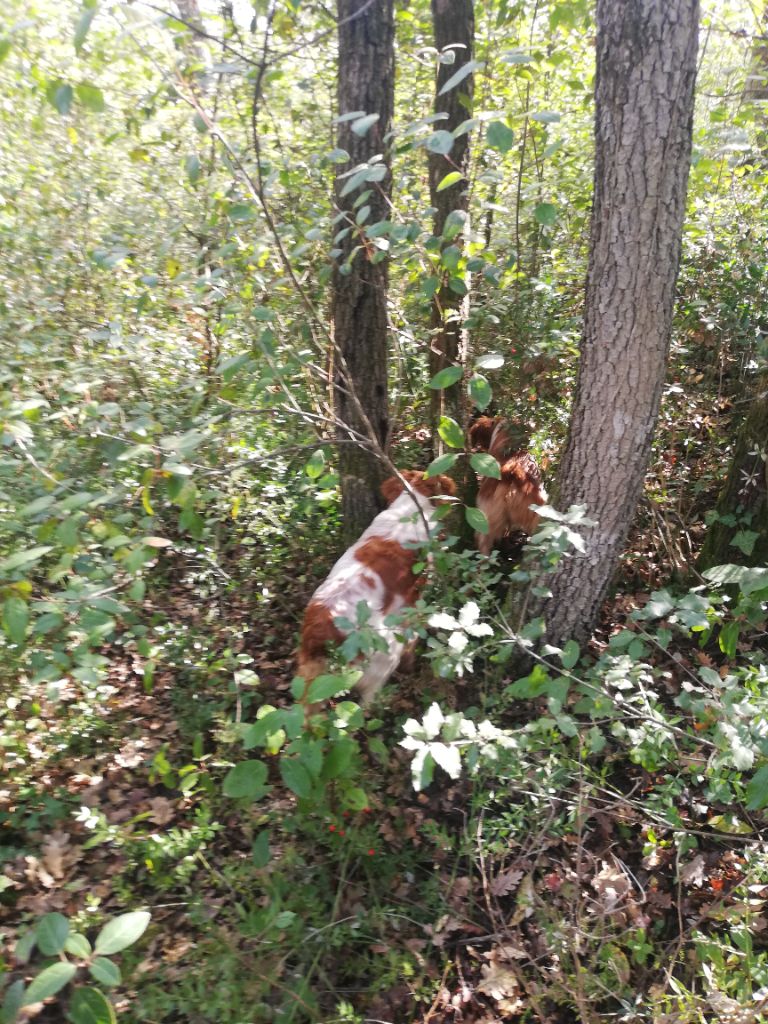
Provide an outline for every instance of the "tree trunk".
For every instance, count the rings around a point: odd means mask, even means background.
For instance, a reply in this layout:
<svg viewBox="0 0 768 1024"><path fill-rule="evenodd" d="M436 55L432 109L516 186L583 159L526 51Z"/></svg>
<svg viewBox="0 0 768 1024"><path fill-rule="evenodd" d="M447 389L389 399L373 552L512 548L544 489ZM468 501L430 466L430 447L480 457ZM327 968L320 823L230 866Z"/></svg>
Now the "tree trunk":
<svg viewBox="0 0 768 1024"><path fill-rule="evenodd" d="M567 443L559 478L559 508L581 503L598 526L586 532L586 554L566 559L547 582L552 593L544 609L548 640L558 644L570 636L582 641L589 637L622 550L643 486L667 363L690 156L699 8L698 0L597 0L596 153L593 217L580 366Z"/></svg>
<svg viewBox="0 0 768 1024"><path fill-rule="evenodd" d="M350 227L348 235L337 243L339 250L333 281L335 415L349 430L339 427L339 457L344 531L347 541L356 539L382 507L378 491L383 474L374 449L387 447L389 428L387 373L388 366L387 297L388 269L384 253L371 245L355 222L369 206L366 225L388 218L392 178L388 169L383 181L366 182L346 195L341 195L348 178L336 178L336 199L339 212L347 215L336 226L337 232ZM394 101L394 31L393 0L338 0L338 115L359 111L379 117L366 131L358 118L339 122L337 143L351 155L348 164L340 165L340 174L385 152L384 138L390 130ZM370 194L355 207L362 191Z"/></svg>
<svg viewBox="0 0 768 1024"><path fill-rule="evenodd" d="M435 46L441 54L450 47L457 56L452 64L439 63L436 85L435 112L448 114L448 118L435 123L436 130L452 132L471 115L474 90L474 74L469 74L443 95L439 93L449 79L473 59L474 39L474 17L473 0L431 0ZM462 253L464 230L455 234L451 224L441 247L443 253L448 248L447 265L440 270L440 284L432 300L429 370L431 377L445 367L464 363L466 358L466 332L461 328L467 313L465 274L455 268L455 259ZM448 155L430 152L428 159L431 202L434 209L433 233L443 237L449 216L455 213L467 215L469 200L467 175L470 155L469 132L455 139ZM463 425L464 415L462 381L448 388L432 391L430 415L436 455L440 453L436 431L441 416L448 415ZM458 172L462 177L444 190L438 191L439 183L451 172Z"/></svg>
<svg viewBox="0 0 768 1024"><path fill-rule="evenodd" d="M768 564L768 460L768 374L764 374L747 416L739 430L730 469L722 492L716 507L717 519L709 528L697 566L702 571L715 565L734 562L750 566ZM755 533L754 546L749 554L731 542L742 531Z"/></svg>

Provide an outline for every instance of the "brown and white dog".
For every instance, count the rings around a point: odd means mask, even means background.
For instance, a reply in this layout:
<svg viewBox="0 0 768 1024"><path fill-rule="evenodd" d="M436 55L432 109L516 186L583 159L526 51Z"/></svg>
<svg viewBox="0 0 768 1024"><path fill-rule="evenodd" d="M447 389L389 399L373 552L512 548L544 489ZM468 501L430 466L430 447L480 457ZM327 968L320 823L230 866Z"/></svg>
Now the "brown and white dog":
<svg viewBox="0 0 768 1024"><path fill-rule="evenodd" d="M356 543L345 552L313 595L305 613L298 656L297 672L307 683L327 671L329 644L341 644L347 634L333 621L340 617L355 623L359 603L364 601L370 612L366 626L384 640L386 647L369 655L365 661L363 675L355 685L361 694L363 704L368 704L397 667L405 646L396 636L400 630L386 622L387 617L415 603L421 581L412 569L421 556L415 545L425 542L434 525L433 501L441 496L454 496L456 488L453 481L442 474L425 480L422 471L402 471L412 491L408 493L399 477L391 477L382 484L381 491L389 507L378 515Z"/></svg>
<svg viewBox="0 0 768 1024"><path fill-rule="evenodd" d="M476 505L486 516L489 526L488 534L476 533L476 542L479 550L487 555L502 538L515 531L522 531L530 535L537 530L539 515L529 507L533 504L540 505L547 503L547 494L542 485L541 473L534 459L513 440L511 431L500 418L481 417L472 424L469 433L471 445L476 449L486 451L500 463L501 479L481 476Z"/></svg>

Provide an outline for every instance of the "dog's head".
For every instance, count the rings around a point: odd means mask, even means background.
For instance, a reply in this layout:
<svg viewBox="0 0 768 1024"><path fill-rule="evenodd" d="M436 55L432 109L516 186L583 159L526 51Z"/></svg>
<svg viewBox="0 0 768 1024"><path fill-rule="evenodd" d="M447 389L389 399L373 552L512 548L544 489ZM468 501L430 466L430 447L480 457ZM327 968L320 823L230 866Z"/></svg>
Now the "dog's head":
<svg viewBox="0 0 768 1024"><path fill-rule="evenodd" d="M471 447L484 451L488 451L490 447L493 434L496 427L499 422L498 416L493 418L485 416L481 416L473 422L469 430L469 438Z"/></svg>
<svg viewBox="0 0 768 1024"><path fill-rule="evenodd" d="M415 470L402 470L401 475L414 491L430 499L440 496L454 496L456 492L456 484L450 477L441 474L425 479L424 472ZM391 505L405 490L402 480L397 477L390 477L381 486L381 492L387 504Z"/></svg>

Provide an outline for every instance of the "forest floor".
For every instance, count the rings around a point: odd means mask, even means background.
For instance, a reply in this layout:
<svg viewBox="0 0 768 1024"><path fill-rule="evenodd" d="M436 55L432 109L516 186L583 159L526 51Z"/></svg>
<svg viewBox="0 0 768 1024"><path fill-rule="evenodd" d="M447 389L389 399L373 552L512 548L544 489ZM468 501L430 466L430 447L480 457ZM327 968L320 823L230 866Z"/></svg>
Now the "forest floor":
<svg viewBox="0 0 768 1024"><path fill-rule="evenodd" d="M91 922L141 906L152 911L152 924L137 953L125 956L127 981L113 999L122 1019L139 1022L311 1020L486 1024L520 1018L557 1022L599 1018L564 1005L610 998L609 981L647 993L665 989L657 946L666 946L665 964L675 965L699 922L729 923L749 911L754 933L768 927L760 912L768 885L752 885L753 908L746 908L742 889L747 873L743 835L730 837L711 828L716 809L689 785L680 789L675 801L680 820L697 838L696 854L678 871L679 847L667 839L649 841L648 810L641 801L665 780L625 760L606 765L604 791L584 779L552 780L552 803L539 814L539 829L515 834L515 794L482 792L476 783L438 778L425 793L413 792L406 753L395 746L386 759L372 742L364 772L371 805L358 813L320 816L303 830L292 824L294 797L278 785L267 807L236 805L220 796L221 775L238 757L232 725L263 703L288 705L297 617L307 584L286 585L272 602L256 611L242 591L219 596L218 627L213 628L191 580L169 561L163 575L173 581L148 604L148 618L172 623L183 641L176 665L166 658L153 673L129 645L115 647L97 711L74 683L17 724L17 757L0 790L0 808L7 816L1 843L18 849L5 868L3 884L13 903L0 911L3 960L10 965L21 922L57 910L88 932ZM558 921L571 923L575 964L591 976L574 979L566 998L551 998L550 981L560 976L548 929ZM424 674L402 678L382 713L381 736L394 736L396 722L423 712ZM710 655L692 646L666 662L670 694L695 665L716 666ZM650 594L640 591L607 607L596 649ZM231 688L231 665L244 654L258 677L258 693ZM553 827L565 795L580 809L572 828ZM19 1019L60 1020L61 1008L56 1004L27 1008ZM269 819L271 858L263 864L253 842ZM465 705L472 687L447 684L442 700Z"/></svg>

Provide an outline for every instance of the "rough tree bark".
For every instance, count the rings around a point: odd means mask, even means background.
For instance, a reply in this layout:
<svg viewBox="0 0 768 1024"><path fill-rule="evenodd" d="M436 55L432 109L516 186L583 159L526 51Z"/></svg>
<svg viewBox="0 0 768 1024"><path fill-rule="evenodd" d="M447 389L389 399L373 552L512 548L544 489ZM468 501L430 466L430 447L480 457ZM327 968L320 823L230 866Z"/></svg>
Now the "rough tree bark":
<svg viewBox="0 0 768 1024"><path fill-rule="evenodd" d="M441 54L447 47L453 47L456 57L453 64L438 64L434 112L448 114L447 118L436 123L434 128L452 132L471 115L474 90L474 74L469 74L455 87L441 96L440 91L453 75L473 59L474 41L474 0L431 0L435 46ZM430 353L429 366L431 376L447 366L465 362L466 334L461 325L467 314L464 279L449 268L454 267L452 257L461 253L463 232L443 240L442 250L450 249L447 268L442 271L440 285L432 300ZM433 229L435 236L443 236L449 216L456 211L467 215L469 200L467 175L470 155L469 132L455 139L449 155L430 152L428 161L431 203L435 210ZM432 392L430 413L433 438L437 438L436 431L441 415L448 415L460 423L464 421L463 389L460 381L448 388ZM456 183L441 191L436 191L440 183L450 172L459 172L462 176Z"/></svg>
<svg viewBox="0 0 768 1024"><path fill-rule="evenodd" d="M385 178L342 195L347 178L336 178L336 200L339 211L347 215L336 231L349 227L349 234L337 244L342 251L338 257L333 279L333 301L335 412L338 419L355 433L339 428L339 463L345 538L350 542L357 538L381 508L378 489L383 472L371 446L350 443L350 436L368 439L372 428L379 446L387 447L389 429L387 374L388 359L387 302L388 269L386 260L374 262L381 254L364 240L355 222L362 208L371 207L365 222L369 224L388 218L391 177L388 170ZM390 129L394 102L394 29L393 0L338 0L338 109L340 115L359 111L379 117L364 133L355 119L339 122L336 144L350 154L349 162L339 166L340 174L385 152L384 138ZM362 191L371 192L361 205L354 206Z"/></svg>
<svg viewBox="0 0 768 1024"><path fill-rule="evenodd" d="M667 362L690 158L699 11L699 0L597 0L596 155L593 216L580 366L566 449L558 481L558 507L582 504L599 526L588 531L586 555L567 559L547 581L552 593L544 608L548 639L558 644L571 636L583 642L591 632L623 546L643 485Z"/></svg>

